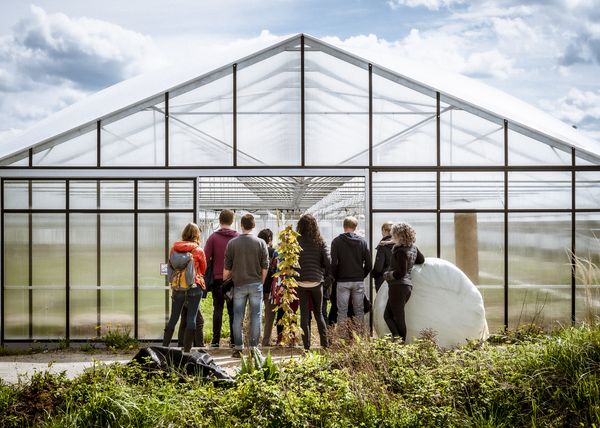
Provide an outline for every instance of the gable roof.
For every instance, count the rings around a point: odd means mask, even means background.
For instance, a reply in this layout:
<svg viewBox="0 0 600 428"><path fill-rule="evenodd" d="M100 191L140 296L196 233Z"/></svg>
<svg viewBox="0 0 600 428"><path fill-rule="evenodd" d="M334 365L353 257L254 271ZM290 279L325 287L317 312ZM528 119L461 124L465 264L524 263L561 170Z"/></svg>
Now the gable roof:
<svg viewBox="0 0 600 428"><path fill-rule="evenodd" d="M0 160L6 160L33 147L43 146L49 143L53 145L95 128L97 121L117 120L145 107L161 103L166 92L173 96L183 93L231 73L234 64L240 69L259 62L276 54L288 50L299 50L302 36L308 49L321 51L364 69L372 64L373 73L433 97L439 92L442 101L484 118L499 123L508 119L509 128L569 153L571 147L578 149L578 156L596 163L600 160L600 148L598 143L570 126L525 102L471 78L409 63L405 59L376 53L373 62L307 35L298 34L240 59L225 57L203 60L202 64L186 68L179 67L146 74L121 82L88 97L52 115L21 134L16 136L0 145Z"/></svg>

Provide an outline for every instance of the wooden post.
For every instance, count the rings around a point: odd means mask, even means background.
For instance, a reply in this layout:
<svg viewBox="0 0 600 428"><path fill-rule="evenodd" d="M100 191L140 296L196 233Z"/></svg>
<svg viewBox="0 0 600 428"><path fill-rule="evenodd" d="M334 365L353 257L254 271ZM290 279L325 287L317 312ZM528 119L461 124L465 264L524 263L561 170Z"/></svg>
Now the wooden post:
<svg viewBox="0 0 600 428"><path fill-rule="evenodd" d="M469 278L477 286L479 282L478 242L477 229L477 213L455 213L454 219L455 227L455 242L456 264Z"/></svg>

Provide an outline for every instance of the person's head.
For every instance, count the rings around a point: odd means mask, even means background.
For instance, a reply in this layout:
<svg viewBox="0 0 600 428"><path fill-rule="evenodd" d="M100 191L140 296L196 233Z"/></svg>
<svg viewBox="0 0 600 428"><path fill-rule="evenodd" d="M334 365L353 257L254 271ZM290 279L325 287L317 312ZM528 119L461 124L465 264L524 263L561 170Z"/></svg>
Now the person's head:
<svg viewBox="0 0 600 428"><path fill-rule="evenodd" d="M272 245L273 233L270 229L266 228L267 229L262 229L258 234L257 236L265 241L268 246Z"/></svg>
<svg viewBox="0 0 600 428"><path fill-rule="evenodd" d="M343 226L344 232L354 232L356 229L358 225L358 221L355 217L351 216L347 216L344 220L343 222Z"/></svg>
<svg viewBox="0 0 600 428"><path fill-rule="evenodd" d="M181 237L182 241L186 241L200 243L201 235L201 231L198 225L194 223L188 223L183 230Z"/></svg>
<svg viewBox="0 0 600 428"><path fill-rule="evenodd" d="M230 227L233 224L234 220L234 212L230 210L226 209L222 211L221 212L219 216L219 222L221 226L226 226Z"/></svg>
<svg viewBox="0 0 600 428"><path fill-rule="evenodd" d="M386 222L382 224L381 229L382 236L386 237L387 236L391 236L392 232L392 228L394 224L394 222L390 221L386 221Z"/></svg>
<svg viewBox="0 0 600 428"><path fill-rule="evenodd" d="M244 231L248 232L252 231L255 227L255 220L253 215L249 213L248 213L241 217L241 218L240 222L241 226Z"/></svg>
<svg viewBox="0 0 600 428"><path fill-rule="evenodd" d="M416 232L413 227L409 224L404 222L400 222L393 225L392 230L392 238L397 245L404 246L410 246L414 244L416 240Z"/></svg>
<svg viewBox="0 0 600 428"><path fill-rule="evenodd" d="M300 235L309 239L318 244L322 244L324 242L319 229L317 221L312 214L306 214L302 215L298 221L296 230Z"/></svg>

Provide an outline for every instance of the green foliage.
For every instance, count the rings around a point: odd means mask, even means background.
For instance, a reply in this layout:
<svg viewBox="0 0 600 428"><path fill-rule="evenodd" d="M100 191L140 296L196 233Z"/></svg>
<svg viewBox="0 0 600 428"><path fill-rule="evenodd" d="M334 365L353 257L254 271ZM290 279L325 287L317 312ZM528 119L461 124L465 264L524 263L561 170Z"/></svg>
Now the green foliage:
<svg viewBox="0 0 600 428"><path fill-rule="evenodd" d="M177 376L153 376L135 366L110 365L98 367L71 381L60 375L41 374L24 383L9 386L0 382L0 426L42 426L65 427L109 426L169 427L174 426L309 427L406 427L429 426L485 427L542 426L597 426L600 419L600 328L584 326L560 330L549 334L521 335L518 342L494 344L474 342L456 350L440 350L427 334L415 344L403 345L386 338L374 339L359 337L336 346L323 354L314 352L276 366L268 355L264 362L254 355L244 360L245 367L232 387L222 387L195 379L182 382Z"/></svg>
<svg viewBox="0 0 600 428"><path fill-rule="evenodd" d="M131 336L131 328L128 326L124 326L118 325L114 328L109 322L106 326L106 332L103 334L102 339L106 347L110 350L130 350L138 346L138 341Z"/></svg>
<svg viewBox="0 0 600 428"><path fill-rule="evenodd" d="M282 291L281 302L277 309L283 309L284 314L279 324L283 326L282 338L281 343L285 345L293 346L300 341L302 332L297 323L296 315L292 309L291 304L298 299L295 290L298 285L295 277L300 276L296 269L299 268L299 255L301 248L297 239L299 235L296 231L294 231L292 225L288 225L284 229L280 231L278 237L279 243L277 250L279 259L277 267L274 277L281 277Z"/></svg>

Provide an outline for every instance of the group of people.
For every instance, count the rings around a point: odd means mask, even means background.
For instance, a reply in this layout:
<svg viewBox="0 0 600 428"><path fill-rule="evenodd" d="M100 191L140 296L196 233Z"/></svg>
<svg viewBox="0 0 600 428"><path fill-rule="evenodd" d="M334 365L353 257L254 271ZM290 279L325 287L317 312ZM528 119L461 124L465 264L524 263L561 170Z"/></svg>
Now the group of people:
<svg viewBox="0 0 600 428"><path fill-rule="evenodd" d="M198 306L203 295L209 289L213 298L213 332L210 348L220 347L223 313L225 307L228 312L234 357L240 357L243 349L243 320L247 306L249 310L250 331L249 344L251 348L258 347L264 305L263 346L270 346L274 322L277 327L277 343L281 340L282 327L279 322L284 312L278 307L281 302L281 279L273 275L277 271L278 255L273 246L273 232L266 228L254 235L255 219L251 213L241 216L239 233L233 228L234 212L224 209L219 216L220 227L208 237L204 249L200 248L201 232L197 224L191 223L184 228L181 239L172 246L169 261L169 279L172 289L172 302L171 313L164 332L163 346L170 346L177 322L181 318L178 342L185 352L189 352L193 344L203 348L203 318ZM376 291L385 280L389 286L389 297L384 316L392 335L406 340L405 305L411 295L412 285L410 273L414 264L424 263L424 258L415 245L416 233L409 224L387 222L382 225L382 239L378 246L374 266L367 241L355 232L359 222L353 217L346 217L343 222L343 232L332 241L330 251L320 232L317 220L310 214L303 214L297 222L298 242L300 247L296 294L298 299L293 309L299 308L304 349L310 349L311 320L314 315L319 335L320 346L324 348L329 345L327 324L344 324L351 316L358 329L362 328L365 311L365 279L370 273L375 281ZM188 284L181 287L183 272L188 269ZM326 297L331 299L331 310L327 313Z"/></svg>

